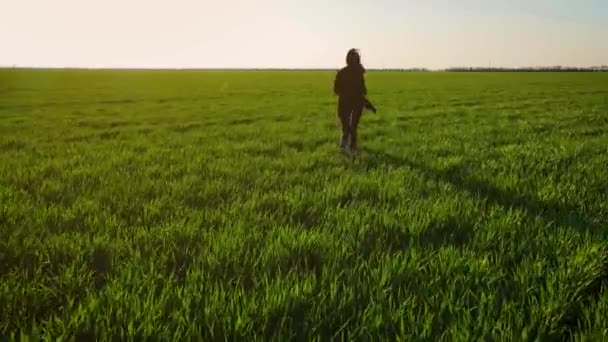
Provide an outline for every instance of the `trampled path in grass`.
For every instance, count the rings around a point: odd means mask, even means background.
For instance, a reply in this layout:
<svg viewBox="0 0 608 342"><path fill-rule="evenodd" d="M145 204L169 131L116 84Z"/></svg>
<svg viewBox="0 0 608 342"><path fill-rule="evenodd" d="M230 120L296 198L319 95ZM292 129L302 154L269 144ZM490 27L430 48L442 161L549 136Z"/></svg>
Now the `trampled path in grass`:
<svg viewBox="0 0 608 342"><path fill-rule="evenodd" d="M245 339L336 337L356 340L379 337L419 340L605 339L608 334L608 247L608 73L367 73L368 89L379 114L366 113L360 127L361 152L354 157L338 154L339 131L332 88L333 72L310 72L0 70L0 335L22 334L87 338L165 337L172 340L191 337Z"/></svg>

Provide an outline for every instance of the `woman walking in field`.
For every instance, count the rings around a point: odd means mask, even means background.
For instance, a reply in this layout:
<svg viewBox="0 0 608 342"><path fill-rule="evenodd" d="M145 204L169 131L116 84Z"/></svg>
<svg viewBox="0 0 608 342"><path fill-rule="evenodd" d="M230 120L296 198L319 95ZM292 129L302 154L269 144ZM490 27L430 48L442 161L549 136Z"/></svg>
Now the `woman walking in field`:
<svg viewBox="0 0 608 342"><path fill-rule="evenodd" d="M355 49L352 49L347 52L346 61L347 66L338 71L334 83L334 93L339 96L338 103L338 115L340 119L342 128L342 134L340 146L341 150L349 149L351 151L356 151L357 147L357 128L362 114L367 102L366 98L367 92L364 76L365 70L361 63L359 51Z"/></svg>

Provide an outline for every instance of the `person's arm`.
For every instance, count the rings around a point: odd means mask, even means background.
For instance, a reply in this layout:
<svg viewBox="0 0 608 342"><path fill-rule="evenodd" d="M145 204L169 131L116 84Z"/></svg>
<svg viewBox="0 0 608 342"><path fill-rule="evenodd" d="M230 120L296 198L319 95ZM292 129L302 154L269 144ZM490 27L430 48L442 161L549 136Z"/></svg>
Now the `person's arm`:
<svg viewBox="0 0 608 342"><path fill-rule="evenodd" d="M363 93L363 96L367 96L367 88L365 84L365 74L361 74L361 81L360 79L361 85L361 93Z"/></svg>
<svg viewBox="0 0 608 342"><path fill-rule="evenodd" d="M341 74L340 71L338 71L335 78L334 82L333 89L335 95L339 95L340 93Z"/></svg>
<svg viewBox="0 0 608 342"><path fill-rule="evenodd" d="M364 96L367 96L367 91L365 79L364 75L362 74L361 76L361 80L362 92Z"/></svg>

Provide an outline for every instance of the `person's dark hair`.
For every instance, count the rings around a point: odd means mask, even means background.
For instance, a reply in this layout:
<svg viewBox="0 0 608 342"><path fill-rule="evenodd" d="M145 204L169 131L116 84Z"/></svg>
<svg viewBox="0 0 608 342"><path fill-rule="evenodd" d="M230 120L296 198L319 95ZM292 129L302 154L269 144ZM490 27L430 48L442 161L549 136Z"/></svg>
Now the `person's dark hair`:
<svg viewBox="0 0 608 342"><path fill-rule="evenodd" d="M346 62L348 66L353 67L357 67L361 66L361 60L359 51L356 49L350 49L347 54L346 58Z"/></svg>

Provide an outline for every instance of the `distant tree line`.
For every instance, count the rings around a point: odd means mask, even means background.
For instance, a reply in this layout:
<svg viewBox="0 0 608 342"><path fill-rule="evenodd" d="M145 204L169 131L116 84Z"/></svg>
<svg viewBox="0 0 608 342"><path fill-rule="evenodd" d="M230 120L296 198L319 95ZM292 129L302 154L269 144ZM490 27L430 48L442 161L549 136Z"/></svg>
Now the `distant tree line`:
<svg viewBox="0 0 608 342"><path fill-rule="evenodd" d="M603 66L581 67L555 66L529 67L514 68L492 67L453 67L445 69L445 71L454 72L608 72L608 65L601 65Z"/></svg>
<svg viewBox="0 0 608 342"><path fill-rule="evenodd" d="M370 71L383 72L429 72L430 70L426 68L385 68L383 69L369 69Z"/></svg>
<svg viewBox="0 0 608 342"><path fill-rule="evenodd" d="M437 71L454 72L608 72L608 65L602 65L602 66L582 67L555 66L510 68L502 67L452 67L444 69L412 68L371 68L367 71L382 72L433 72ZM95 68L73 67L53 67L45 68L39 67L5 66L0 65L0 69L53 69L76 70L201 70L234 71L328 71L334 71L337 69L331 68L239 68L162 68L158 69L152 68Z"/></svg>

